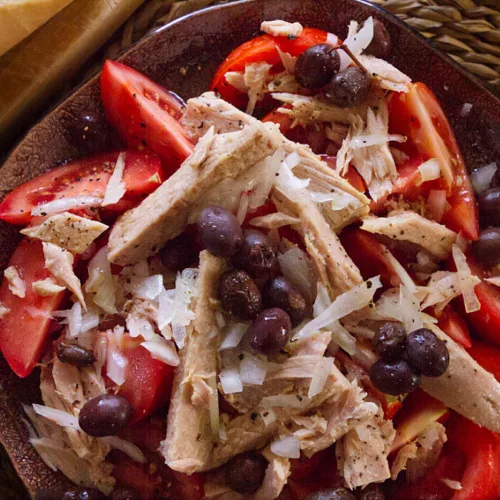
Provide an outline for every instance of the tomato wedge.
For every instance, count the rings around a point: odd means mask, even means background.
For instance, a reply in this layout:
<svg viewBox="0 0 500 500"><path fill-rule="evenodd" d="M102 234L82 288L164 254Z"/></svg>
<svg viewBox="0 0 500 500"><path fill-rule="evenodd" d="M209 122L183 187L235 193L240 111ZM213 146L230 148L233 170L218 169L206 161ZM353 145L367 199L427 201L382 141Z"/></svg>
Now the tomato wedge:
<svg viewBox="0 0 500 500"><path fill-rule="evenodd" d="M190 154L193 147L179 121L184 109L184 104L175 95L128 66L113 61L107 60L103 68L101 79L101 97L108 120L120 133L130 148L142 148L147 147L162 157L167 174L171 175Z"/></svg>
<svg viewBox="0 0 500 500"><path fill-rule="evenodd" d="M500 345L500 289L494 285L485 281L484 278L488 277L487 273L472 255L467 255L467 262L473 274L483 280L474 289L476 295L482 307L478 311L464 315L474 333L487 340L495 344Z"/></svg>
<svg viewBox="0 0 500 500"><path fill-rule="evenodd" d="M429 182L427 188L446 190L448 194L447 200L451 207L443 216L442 222L450 228L458 232L462 231L468 239L477 240L479 231L477 207L475 198L463 159L460 152L450 125L437 99L433 93L425 84L419 82L410 85L408 93L393 93L389 102L390 132L402 134L408 137L408 143L402 149L406 151L412 150L421 153L424 161L435 157L440 163L443 175L441 179Z"/></svg>
<svg viewBox="0 0 500 500"><path fill-rule="evenodd" d="M481 366L494 375L497 380L500 381L500 347L489 344L478 340L474 340L471 347L467 351Z"/></svg>
<svg viewBox="0 0 500 500"><path fill-rule="evenodd" d="M465 348L468 349L472 346L472 342L469 330L468 329L467 324L463 316L456 311L451 304L448 304L441 312L440 314L434 313L433 314L438 320L438 327L446 333L450 337Z"/></svg>
<svg viewBox="0 0 500 500"><path fill-rule="evenodd" d="M304 28L302 34L297 38L276 37L266 34L257 37L244 43L231 52L219 67L212 81L210 88L220 94L223 99L238 107L245 107L247 100L247 96L228 83L224 75L230 71L243 72L247 64L263 62L276 66L281 66L282 62L277 48L295 57L299 55L311 46L327 42L328 32L313 28Z"/></svg>
<svg viewBox="0 0 500 500"><path fill-rule="evenodd" d="M66 198L87 197L103 198L105 191L118 157L117 152L92 157L76 161L53 169L23 184L7 195L0 205L0 219L15 225L28 225L33 218L31 214L32 209L41 204ZM164 181L164 176L160 158L151 152L126 151L125 156L125 167L123 179L126 191L124 198L114 205L106 206L107 210L118 212L131 207L139 202L143 197L156 189Z"/></svg>
<svg viewBox="0 0 500 500"><path fill-rule="evenodd" d="M353 261L359 269L362 275L365 280L375 276L380 275L385 286L398 286L400 283L400 279L393 266L387 257L382 244L377 239L374 235L358 228L348 228L341 233L340 237L342 244Z"/></svg>
<svg viewBox="0 0 500 500"><path fill-rule="evenodd" d="M29 375L40 358L46 345L49 334L49 328L52 320L50 314L58 308L65 294L62 292L54 296L42 297L33 291L32 284L36 281L42 280L51 276L49 271L45 267L45 260L41 241L24 238L17 247L9 262L9 266L15 266L26 286L25 298L16 297L9 289L7 280L5 278L0 287L0 302L9 310L0 321L0 349L4 357L14 372L21 377L25 377Z"/></svg>
<svg viewBox="0 0 500 500"><path fill-rule="evenodd" d="M137 340L127 337L124 341L123 353L128 362L124 384L120 388L119 393L123 396L128 399L133 409L133 415L132 422L136 422L150 415L168 403L172 386L174 371L174 367L168 365L158 360L152 358L148 350L141 346Z"/></svg>

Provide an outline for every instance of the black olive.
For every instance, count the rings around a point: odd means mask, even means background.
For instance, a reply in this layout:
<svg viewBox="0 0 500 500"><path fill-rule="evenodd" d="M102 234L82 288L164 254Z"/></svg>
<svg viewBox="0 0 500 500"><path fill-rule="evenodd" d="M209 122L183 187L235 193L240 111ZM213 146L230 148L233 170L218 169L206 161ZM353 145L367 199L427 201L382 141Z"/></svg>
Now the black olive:
<svg viewBox="0 0 500 500"><path fill-rule="evenodd" d="M197 225L203 247L216 256L229 257L237 253L241 246L243 237L241 227L236 218L231 212L224 208L217 206L209 206L202 210L198 218Z"/></svg>
<svg viewBox="0 0 500 500"><path fill-rule="evenodd" d="M277 253L275 248L271 243L268 237L260 231L252 229L248 229L243 231L243 242L240 251L235 255L233 259L235 266L245 270L254 277L267 276L275 272L278 268Z"/></svg>
<svg viewBox="0 0 500 500"><path fill-rule="evenodd" d="M370 55L374 56L378 58L385 59L390 55L392 48L392 42L390 34L385 26L380 20L374 19L373 23L374 31L372 40L366 49L364 53Z"/></svg>
<svg viewBox="0 0 500 500"><path fill-rule="evenodd" d="M386 496L380 485L375 483L372 483L359 491L358 500L385 500Z"/></svg>
<svg viewBox="0 0 500 500"><path fill-rule="evenodd" d="M393 361L389 362L382 360L377 360L372 366L370 370L370 379L374 386L379 390L384 393L395 396L411 392L417 388L420 384L420 378L411 368L405 360Z"/></svg>
<svg viewBox="0 0 500 500"><path fill-rule="evenodd" d="M182 234L171 240L160 250L159 254L162 262L166 269L173 272L178 272L196 265L198 258L198 252L192 237L186 233L182 233Z"/></svg>
<svg viewBox="0 0 500 500"><path fill-rule="evenodd" d="M307 314L308 306L305 298L297 287L284 277L277 277L270 280L266 285L263 292L263 299L266 307L277 307L282 309L289 315L292 322L292 326L297 326L303 321Z"/></svg>
<svg viewBox="0 0 500 500"><path fill-rule="evenodd" d="M408 335L406 345L406 355L409 364L414 371L419 374L430 377L439 377L445 373L449 365L449 352L446 344L428 329L424 328L413 331Z"/></svg>
<svg viewBox="0 0 500 500"><path fill-rule="evenodd" d="M76 366L81 367L86 367L90 366L95 363L96 359L93 354L93 352L78 345L72 344L68 344L61 342L57 345L56 354L60 361L66 363Z"/></svg>
<svg viewBox="0 0 500 500"><path fill-rule="evenodd" d="M82 430L88 434L95 437L101 437L114 435L127 426L132 416L132 409L128 400L120 396L110 394L98 396L90 400L82 407L79 417L79 424Z"/></svg>
<svg viewBox="0 0 500 500"><path fill-rule="evenodd" d="M472 244L472 251L476 258L483 264L487 266L493 266L500 263L500 227L495 228L488 228L480 232L479 239Z"/></svg>
<svg viewBox="0 0 500 500"><path fill-rule="evenodd" d="M248 329L246 333L250 341L251 346L257 351L267 355L277 354L288 343L290 336L292 327L289 315L281 309L277 308L271 308L263 311L257 316L252 324Z"/></svg>
<svg viewBox="0 0 500 500"><path fill-rule="evenodd" d="M109 498L112 500L141 500L140 496L136 491L129 488L115 488L111 494Z"/></svg>
<svg viewBox="0 0 500 500"><path fill-rule="evenodd" d="M263 456L254 452L249 452L235 457L228 463L225 469L225 482L227 486L238 493L245 494L254 493L262 484L267 466L267 462Z"/></svg>
<svg viewBox="0 0 500 500"><path fill-rule="evenodd" d="M297 59L294 72L296 81L303 87L313 89L322 87L327 84L338 71L340 67L340 58L336 49L328 44L320 44L311 47L304 51Z"/></svg>
<svg viewBox="0 0 500 500"><path fill-rule="evenodd" d="M500 186L495 188L489 189L479 196L478 201L479 214L482 225L486 227L489 226L496 226L500 225Z"/></svg>
<svg viewBox="0 0 500 500"><path fill-rule="evenodd" d="M261 308L262 299L261 294L255 283L247 272L240 270L233 270L225 273L219 280L217 294L223 308L226 312L244 319L252 319L257 315Z"/></svg>
<svg viewBox="0 0 500 500"><path fill-rule="evenodd" d="M401 323L393 322L387 322L378 329L373 339L373 346L375 350L381 357L383 359L387 361L403 359L405 354L405 346L407 334L406 331Z"/></svg>
<svg viewBox="0 0 500 500"><path fill-rule="evenodd" d="M366 99L370 88L370 77L357 67L349 67L335 75L331 81L325 88L325 95L328 100L339 107L347 108L359 105Z"/></svg>
<svg viewBox="0 0 500 500"><path fill-rule="evenodd" d="M307 495L303 500L356 500L354 494L347 489L339 486L339 487L330 488L321 490Z"/></svg>

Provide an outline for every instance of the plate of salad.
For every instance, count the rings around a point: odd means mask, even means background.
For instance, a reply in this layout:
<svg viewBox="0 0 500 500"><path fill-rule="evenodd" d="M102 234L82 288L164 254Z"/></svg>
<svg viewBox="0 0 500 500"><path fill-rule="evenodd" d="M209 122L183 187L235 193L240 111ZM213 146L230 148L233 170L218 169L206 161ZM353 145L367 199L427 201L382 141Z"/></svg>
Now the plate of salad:
<svg viewBox="0 0 500 500"><path fill-rule="evenodd" d="M101 75L81 88L33 128L10 155L0 172L3 282L0 287L0 338L2 389L0 437L32 497L52 499L270 499L346 500L419 499L492 500L500 497L500 187L498 136L500 102L444 57L390 15L361 2L301 2L252 0L216 7L173 23L142 42L118 61L106 61Z"/></svg>

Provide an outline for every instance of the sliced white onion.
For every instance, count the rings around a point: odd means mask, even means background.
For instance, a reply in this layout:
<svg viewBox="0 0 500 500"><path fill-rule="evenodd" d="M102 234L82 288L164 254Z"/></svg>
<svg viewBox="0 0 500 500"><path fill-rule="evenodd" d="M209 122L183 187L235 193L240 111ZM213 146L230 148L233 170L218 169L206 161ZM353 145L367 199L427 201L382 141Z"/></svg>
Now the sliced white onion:
<svg viewBox="0 0 500 500"><path fill-rule="evenodd" d="M219 374L219 378L224 394L228 394L239 393L243 391L243 387L242 382L240 378L238 367L232 367L223 369Z"/></svg>
<svg viewBox="0 0 500 500"><path fill-rule="evenodd" d="M451 489L457 491L461 490L462 488L462 486L460 482L455 480L453 480L446 478L440 478L440 481Z"/></svg>
<svg viewBox="0 0 500 500"><path fill-rule="evenodd" d="M207 379L207 383L212 391L209 402L209 412L212 435L214 442L216 442L220 439L224 441L227 440L227 433L225 432L225 428L223 424L220 420L219 402L219 398L216 378L215 374Z"/></svg>
<svg viewBox="0 0 500 500"><path fill-rule="evenodd" d="M291 458L296 459L300 458L300 441L293 436L288 436L281 439L274 440L271 444L270 448L273 453L278 456L286 458Z"/></svg>
<svg viewBox="0 0 500 500"><path fill-rule="evenodd" d="M245 192L241 194L241 195L239 204L236 216L237 219L239 224L242 225L245 220L248 211L249 205L249 195Z"/></svg>
<svg viewBox="0 0 500 500"><path fill-rule="evenodd" d="M401 310L401 320L407 332L411 332L415 330L423 327L423 322L420 313L419 301L415 297L403 284L400 288L400 299L399 303Z"/></svg>
<svg viewBox="0 0 500 500"><path fill-rule="evenodd" d="M37 414L42 416L63 427L70 427L78 430L80 429L77 417L67 412L53 408L42 405L37 404L33 404L33 409Z"/></svg>
<svg viewBox="0 0 500 500"><path fill-rule="evenodd" d="M399 142L401 143L406 142L406 137L400 134L367 134L365 135L359 135L353 138L350 142L350 147L353 149L362 148L377 145L385 145L389 142Z"/></svg>
<svg viewBox="0 0 500 500"><path fill-rule="evenodd" d="M259 406L263 408L287 408L302 409L306 407L310 404L310 398L296 394L290 394L286 395L280 394L282 395L269 396L263 397Z"/></svg>
<svg viewBox="0 0 500 500"><path fill-rule="evenodd" d="M107 348L108 342L106 336L101 334L98 337L95 343L93 352L96 359L95 368L98 375L102 375L102 369L105 363L107 363Z"/></svg>
<svg viewBox="0 0 500 500"><path fill-rule="evenodd" d="M149 351L151 355L151 357L171 366L178 366L180 362L179 357L175 348L174 344L170 341L168 341L161 337L157 336L154 341L150 341L142 342L141 345Z"/></svg>
<svg viewBox="0 0 500 500"><path fill-rule="evenodd" d="M497 164L494 162L482 167L477 169L472 172L471 177L471 182L474 190L477 195L481 195L485 191L491 187L491 183L494 176L497 171Z"/></svg>
<svg viewBox="0 0 500 500"><path fill-rule="evenodd" d="M445 212L447 202L446 198L447 194L446 190L431 190L428 197L427 202L427 206L436 221L440 222Z"/></svg>
<svg viewBox="0 0 500 500"><path fill-rule="evenodd" d="M354 355L357 349L356 340L350 333L338 320L328 326L332 332L332 340L337 344L345 351L350 355Z"/></svg>
<svg viewBox="0 0 500 500"><path fill-rule="evenodd" d="M133 277L129 278L130 282L125 284L124 288L138 298L149 300L155 300L159 296L163 289L163 276L160 274L146 277Z"/></svg>
<svg viewBox="0 0 500 500"><path fill-rule="evenodd" d="M90 311L87 313L82 315L81 327L80 331L82 335L97 327L99 324L100 319L99 314L98 314L94 312Z"/></svg>
<svg viewBox="0 0 500 500"><path fill-rule="evenodd" d="M248 325L243 323L232 323L227 326L226 335L218 351L220 351L237 348L240 343L244 335L248 328Z"/></svg>
<svg viewBox="0 0 500 500"><path fill-rule="evenodd" d="M135 338L142 336L146 340L151 340L155 339L156 335L153 327L149 321L145 318L140 316L135 316L131 314L127 314L126 323L127 329L130 335Z"/></svg>
<svg viewBox="0 0 500 500"><path fill-rule="evenodd" d="M394 270L398 276L401 282L413 295L417 290L415 283L406 270L402 265L385 246L382 245L385 256L392 266Z"/></svg>
<svg viewBox="0 0 500 500"><path fill-rule="evenodd" d="M300 356L293 356L280 363L268 363L268 373L267 378L268 380L281 379L289 379L312 378L315 368L322 357L317 355L302 355Z"/></svg>
<svg viewBox="0 0 500 500"><path fill-rule="evenodd" d="M313 265L307 253L302 250L298 247L294 247L284 253L278 255L278 260L284 276L297 286L305 297L310 303L314 302L316 295L317 280Z"/></svg>
<svg viewBox="0 0 500 500"><path fill-rule="evenodd" d="M158 303L159 303L157 319L158 328L163 332L165 328L172 322L174 310L174 300L175 290L167 290L163 288L158 298Z"/></svg>
<svg viewBox="0 0 500 500"><path fill-rule="evenodd" d="M243 358L240 363L240 379L242 383L252 385L262 385L266 377L267 371L267 365L264 361L253 355L249 353L244 353Z"/></svg>
<svg viewBox="0 0 500 500"><path fill-rule="evenodd" d="M127 441L116 436L106 436L108 437L99 438L101 441L110 446L121 451L133 460L137 462L142 464L146 462L146 458L141 450L135 445L129 441Z"/></svg>
<svg viewBox="0 0 500 500"><path fill-rule="evenodd" d="M474 291L475 284L472 280L472 274L468 265L464 253L455 243L452 248L452 253L455 264L456 265L459 278L459 284L463 296L466 313L471 313L480 310L481 305Z"/></svg>
<svg viewBox="0 0 500 500"><path fill-rule="evenodd" d="M281 163L282 163L285 157L285 152L283 148L279 148L270 158L268 158L259 163L248 171L248 176L258 180L257 184L251 190L249 194L248 203L249 208L253 210L266 203L272 188L276 183Z"/></svg>
<svg viewBox="0 0 500 500"><path fill-rule="evenodd" d="M329 357L324 357L321 361L317 366L314 372L309 389L308 393L308 397L311 398L322 392L328 376L331 371L333 364L333 358Z"/></svg>
<svg viewBox="0 0 500 500"><path fill-rule="evenodd" d="M198 276L198 269L194 269L188 268L177 275L174 299L173 310L172 327L174 338L178 348L184 348L186 333L186 328L194 318L194 311L191 310L190 306L192 298L196 296L196 280Z"/></svg>
<svg viewBox="0 0 500 500"><path fill-rule="evenodd" d="M258 412L264 422L265 425L267 426L276 421L277 417L275 413L272 409L273 408L269 408L265 409L262 409L258 410Z"/></svg>
<svg viewBox="0 0 500 500"><path fill-rule="evenodd" d="M63 198L38 205L31 210L31 215L36 216L44 216L67 211L72 209L88 207L99 207L102 203L102 199L97 197L89 196L80 196L82 197Z"/></svg>
<svg viewBox="0 0 500 500"><path fill-rule="evenodd" d="M369 280L338 296L326 310L322 314L305 325L303 329L294 336L294 339L302 338L306 337L340 319L349 314L366 306L372 301L376 290L382 287L379 275Z"/></svg>
<svg viewBox="0 0 500 500"><path fill-rule="evenodd" d="M124 330L123 327L115 327L113 331L108 331L107 362L107 375L113 382L119 386L125 382L126 374L126 370L128 363L127 359L123 355L121 350Z"/></svg>
<svg viewBox="0 0 500 500"><path fill-rule="evenodd" d="M300 179L293 174L293 168L299 164L301 160L297 153L294 152L287 156L284 161L281 162L279 170L278 184L286 193L306 188L310 185L310 179Z"/></svg>
<svg viewBox="0 0 500 500"><path fill-rule="evenodd" d="M105 193L104 199L101 206L105 206L116 203L122 198L126 191L124 182L123 181L123 177L125 166L125 162L126 154L127 153L123 152L118 155L117 161L112 174L108 182Z"/></svg>
<svg viewBox="0 0 500 500"><path fill-rule="evenodd" d="M293 75L294 73L295 65L297 58L288 53L282 51L279 47L280 46L276 46L276 48L281 59L282 63L284 67L287 72Z"/></svg>
<svg viewBox="0 0 500 500"><path fill-rule="evenodd" d="M496 276L496 277L485 278L485 282L486 281L496 286L500 287L500 276Z"/></svg>
<svg viewBox="0 0 500 500"><path fill-rule="evenodd" d="M356 203L356 198L348 193L337 191L327 193L311 192L310 194L312 198L316 203L320 203L331 202L331 209L336 211L346 209L352 202Z"/></svg>
<svg viewBox="0 0 500 500"><path fill-rule="evenodd" d="M94 257L90 261L88 267L89 276L84 287L86 291L93 294L93 302L108 314L113 314L117 312L116 305L116 282L115 278L111 273L110 263L107 258L107 246L100 249Z"/></svg>
<svg viewBox="0 0 500 500"><path fill-rule="evenodd" d="M464 103L462 107L460 112L460 116L463 117L468 116L473 106L472 104L468 103Z"/></svg>
<svg viewBox="0 0 500 500"><path fill-rule="evenodd" d="M33 306L26 305L25 304L24 309L32 318L36 318L38 317L40 318L51 319L54 317L48 312L40 309Z"/></svg>
<svg viewBox="0 0 500 500"><path fill-rule="evenodd" d="M376 304L376 310L377 314L381 319L385 319L389 320L393 319L396 320L401 321L402 316L402 312L400 307L399 294L400 293L396 294L397 289L390 289L383 293L379 299Z"/></svg>
<svg viewBox="0 0 500 500"><path fill-rule="evenodd" d="M439 161L435 158L431 158L419 166L418 169L421 175L421 183L437 179L442 176L441 169Z"/></svg>
<svg viewBox="0 0 500 500"><path fill-rule="evenodd" d="M69 338L73 338L78 336L81 332L82 322L82 308L80 302L75 302L70 310L68 317L68 329L67 333Z"/></svg>

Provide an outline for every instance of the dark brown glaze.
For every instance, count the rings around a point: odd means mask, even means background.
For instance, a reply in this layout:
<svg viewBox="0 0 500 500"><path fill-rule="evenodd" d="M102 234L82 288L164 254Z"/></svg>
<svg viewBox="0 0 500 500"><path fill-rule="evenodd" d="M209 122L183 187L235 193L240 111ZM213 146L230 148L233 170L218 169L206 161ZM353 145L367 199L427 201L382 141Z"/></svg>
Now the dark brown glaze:
<svg viewBox="0 0 500 500"><path fill-rule="evenodd" d="M451 122L470 170L494 161L500 162L500 102L447 56L440 53L421 37L394 17L378 8L363 2L353 0L248 0L232 4L221 5L176 21L135 45L120 59L186 99L207 90L215 69L227 54L239 44L258 34L261 21L276 19L299 21L304 25L321 28L345 37L349 19L362 21L371 14L383 22L391 35L394 50L388 60L415 80L423 81L433 89ZM81 87L28 132L7 159L0 172L0 197L29 179L65 160L80 158L100 150L118 149L122 146L115 134L106 126L99 98L99 81L97 77ZM69 481L48 469L28 443L21 403L39 402L38 371L26 379L19 379L9 370L4 361L0 359L0 440L8 451L18 472L31 494L48 487L65 488ZM100 124L105 139L98 144L81 141L75 131L82 116L90 114ZM4 269L19 238L16 229L0 222L0 269ZM464 102L474 105L467 117L459 117ZM184 77L180 68L188 68Z"/></svg>

